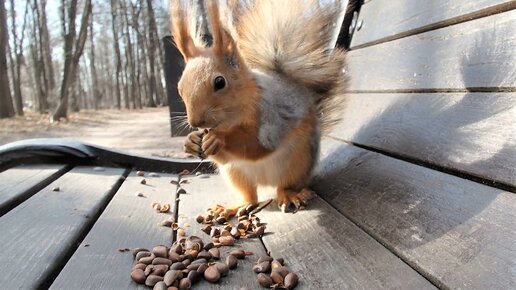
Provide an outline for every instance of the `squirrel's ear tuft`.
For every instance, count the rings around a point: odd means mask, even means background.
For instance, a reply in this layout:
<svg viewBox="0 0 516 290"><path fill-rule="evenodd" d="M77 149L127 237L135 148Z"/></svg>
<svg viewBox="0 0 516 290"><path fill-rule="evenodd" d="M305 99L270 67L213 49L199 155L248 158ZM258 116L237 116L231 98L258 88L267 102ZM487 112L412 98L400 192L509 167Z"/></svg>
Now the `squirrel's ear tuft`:
<svg viewBox="0 0 516 290"><path fill-rule="evenodd" d="M238 51L236 43L230 34L226 31L221 23L218 6L218 1L213 0L208 3L207 7L209 20L211 27L212 32L213 42L212 48L215 54L219 57L223 57L228 65L234 67L238 67L241 63L240 57Z"/></svg>
<svg viewBox="0 0 516 290"><path fill-rule="evenodd" d="M182 5L182 1L170 1L170 11L172 27L172 34L175 45L184 57L185 62L199 54L199 50L195 45L193 39L189 30L188 17L186 12L186 8Z"/></svg>

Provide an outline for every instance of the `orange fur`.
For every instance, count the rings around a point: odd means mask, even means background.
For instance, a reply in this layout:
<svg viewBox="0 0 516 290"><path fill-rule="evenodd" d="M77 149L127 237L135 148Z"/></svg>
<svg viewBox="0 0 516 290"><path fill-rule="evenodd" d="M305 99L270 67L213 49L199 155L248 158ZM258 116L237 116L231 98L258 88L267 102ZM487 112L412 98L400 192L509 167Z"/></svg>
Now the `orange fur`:
<svg viewBox="0 0 516 290"><path fill-rule="evenodd" d="M329 38L325 32L334 12L330 9L323 10L313 9L307 14L309 6L293 1L280 10L275 1L257 1L256 5L247 10L243 8L235 15L236 35L230 35L221 22L217 2L213 0L206 3L213 40L212 47L196 46L196 36L189 30L184 6L180 4L171 4L174 39L186 62L186 66L177 88L186 106L188 121L192 126L211 129L201 140L198 132L191 133L187 142L189 152L201 156L205 153L218 165L221 173L232 186L241 193L244 203L257 203L257 185L271 185L277 187L278 200L288 202L300 202L305 198L313 164L317 158L314 142L319 136L322 119L321 107L330 107L327 102L343 92L342 69L345 54L338 50L330 54L325 43ZM299 88L300 98L314 98L306 102L307 114L300 113L296 123L289 124L289 131L273 146L265 147L259 139L261 125L260 106L264 87L258 87L255 70L286 80L284 85ZM215 88L215 80L220 77L224 79L225 87ZM235 212L232 207L228 212Z"/></svg>

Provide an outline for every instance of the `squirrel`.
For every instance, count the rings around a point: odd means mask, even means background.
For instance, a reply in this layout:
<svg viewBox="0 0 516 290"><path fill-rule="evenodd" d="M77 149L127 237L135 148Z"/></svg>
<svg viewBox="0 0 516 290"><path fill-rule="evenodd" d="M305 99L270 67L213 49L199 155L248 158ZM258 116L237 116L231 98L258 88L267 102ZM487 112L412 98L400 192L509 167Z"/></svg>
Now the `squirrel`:
<svg viewBox="0 0 516 290"><path fill-rule="evenodd" d="M258 204L257 186L272 186L277 188L277 204L283 212L300 209L304 206L313 193L308 187L314 167L318 160L321 133L339 120L336 114L343 102L346 79L343 71L345 62L345 50L329 47L332 31L331 23L340 11L334 6L295 0L259 0L235 5L232 10L232 25L224 25L217 1L206 1L206 7L212 40L211 46L206 45L204 38L192 28L192 16L187 6L179 1L171 1L172 35L176 46L185 60L185 67L178 84L178 91L186 106L186 115L189 125L200 130L189 133L183 146L186 152L213 161L226 182L242 195L242 203L229 207L216 206L219 213L226 216L234 215L241 205Z"/></svg>

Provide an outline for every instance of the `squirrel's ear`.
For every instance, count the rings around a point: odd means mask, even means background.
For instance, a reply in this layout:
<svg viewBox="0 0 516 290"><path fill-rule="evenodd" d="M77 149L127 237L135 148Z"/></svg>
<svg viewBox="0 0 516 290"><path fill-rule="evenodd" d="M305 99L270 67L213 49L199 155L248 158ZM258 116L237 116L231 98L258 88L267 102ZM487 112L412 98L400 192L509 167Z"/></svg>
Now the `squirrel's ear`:
<svg viewBox="0 0 516 290"><path fill-rule="evenodd" d="M199 51L195 45L193 40L190 34L187 16L185 12L186 8L181 6L181 1L170 1L170 14L172 18L172 34L174 42L176 46L183 56L186 63L190 59L199 54Z"/></svg>
<svg viewBox="0 0 516 290"><path fill-rule="evenodd" d="M212 47L214 51L215 55L225 58L229 65L234 66L238 66L240 63L240 59L235 41L233 39L229 33L224 29L221 23L220 18L219 11L217 5L217 1L209 1L207 6L209 20L211 26L213 41Z"/></svg>

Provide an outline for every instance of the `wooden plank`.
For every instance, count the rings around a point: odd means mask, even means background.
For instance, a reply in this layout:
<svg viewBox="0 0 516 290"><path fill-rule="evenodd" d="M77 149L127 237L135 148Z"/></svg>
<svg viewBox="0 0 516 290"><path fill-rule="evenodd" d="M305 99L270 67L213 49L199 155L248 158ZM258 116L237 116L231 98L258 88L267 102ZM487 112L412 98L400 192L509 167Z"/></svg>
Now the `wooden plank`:
<svg viewBox="0 0 516 290"><path fill-rule="evenodd" d="M336 141L326 140L322 149L322 157L314 187L325 200L395 253L438 286L450 289L516 289L516 276L514 272L516 263L516 195L507 192L365 150Z"/></svg>
<svg viewBox="0 0 516 290"><path fill-rule="evenodd" d="M403 0L392 0L390 1L368 1L361 6L358 22L362 21L361 28L355 30L352 41L352 49L358 47L416 33L419 31L439 28L459 22L473 19L508 9L514 6L515 0L478 0L474 1L462 0L451 1L445 0L413 0L409 1Z"/></svg>
<svg viewBox="0 0 516 290"><path fill-rule="evenodd" d="M124 169L106 168L102 171L94 171L92 167L76 167L29 199L0 218L0 249L0 258L3 262L0 266L0 285L6 289L46 288L54 275L59 271L84 235L111 197L118 185ZM59 187L61 191L52 191L52 187Z"/></svg>
<svg viewBox="0 0 516 290"><path fill-rule="evenodd" d="M39 164L41 165L19 166L0 172L0 184L2 185L0 188L0 217L20 203L27 199L63 174L68 168L64 165Z"/></svg>
<svg viewBox="0 0 516 290"><path fill-rule="evenodd" d="M353 51L348 54L348 70L351 76L350 87L351 92L392 91L402 92L417 90L462 90L466 88L506 90L516 87L516 72L514 68L516 61L515 45L516 39L516 10L471 21L381 44Z"/></svg>
<svg viewBox="0 0 516 290"><path fill-rule="evenodd" d="M363 232L319 198L311 201L309 209L295 214L282 214L276 207L258 214L262 222L267 223L267 230L270 234L263 238L266 248L277 258L284 257L290 268L300 276L300 285L295 289L351 289L355 288L366 289L392 288L421 289L435 289L432 285L382 246ZM187 209L185 222L194 223L193 217L204 210L213 203L233 204L238 202L238 198L227 191L227 187L220 176L202 179L197 178L185 186L190 195L181 195L180 208L180 217L186 206L190 206L196 210ZM250 271L251 265L247 264L243 267L239 267L239 272L244 269L243 277L231 277L230 283L222 282L220 289L227 289L231 285L235 290L245 285L235 283L235 281L248 282L254 282L255 274ZM249 242L257 240L244 240L244 248L249 249ZM260 289L259 285L249 284L249 289ZM194 226L191 230L198 234L198 228ZM260 192L261 196L270 192Z"/></svg>
<svg viewBox="0 0 516 290"><path fill-rule="evenodd" d="M199 214L204 214L208 208L216 204L229 205L239 203L239 197L234 193L230 191L219 176L215 175L203 175L199 177L188 176L182 177L191 181L183 186L188 194L180 194L178 223L181 227L188 223L191 227L184 227L187 235L195 235L201 237L205 242L210 241L210 237L199 229L202 227L195 221L195 217ZM250 289L259 289L263 288L256 282L256 274L251 271L254 262L261 256L267 254L259 239L240 239L234 247L220 247L222 259L226 257L228 252L234 248L241 248L254 253L254 255L248 257L244 260L239 260L237 269L230 271L227 277L223 277L217 284L211 284L203 280L193 287L195 289L241 289L241 287L247 287ZM237 222L231 221L233 225Z"/></svg>
<svg viewBox="0 0 516 290"><path fill-rule="evenodd" d="M132 269L133 257L130 252L122 253L117 250L121 248L133 248L142 247L150 249L159 244L170 246L172 240L171 229L160 226L160 222L173 215L173 213L158 213L150 207L153 201L174 205L177 186L170 183L171 180L178 180L177 175L161 174L154 177L145 176L147 183L144 185L140 183L143 177L137 176L134 171L127 178L93 227L52 285L50 289L149 289L144 286L139 286L130 279L129 275ZM144 197L135 196L137 191L143 193Z"/></svg>
<svg viewBox="0 0 516 290"><path fill-rule="evenodd" d="M274 257L284 257L288 267L300 277L300 289L436 289L433 285L397 257L339 213L321 198L317 197L311 200L307 208L294 214L285 214L278 210L276 206L271 205L267 211L262 211L259 215L262 220L269 221L268 229L272 234L265 236L262 241Z"/></svg>
<svg viewBox="0 0 516 290"><path fill-rule="evenodd" d="M489 180L510 185L516 189L516 109L516 93L436 93L434 94L352 94L348 96L347 104L341 115L343 120L333 131L330 136L432 164L453 169Z"/></svg>

